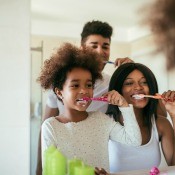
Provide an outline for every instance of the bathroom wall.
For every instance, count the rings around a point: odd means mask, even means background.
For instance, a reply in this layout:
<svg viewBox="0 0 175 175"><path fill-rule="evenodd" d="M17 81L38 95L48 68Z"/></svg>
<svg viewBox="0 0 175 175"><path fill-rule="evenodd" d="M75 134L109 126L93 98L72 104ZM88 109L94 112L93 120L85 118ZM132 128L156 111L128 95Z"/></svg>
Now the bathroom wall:
<svg viewBox="0 0 175 175"><path fill-rule="evenodd" d="M29 122L30 116L30 1L28 0L1 0L0 3L0 71L0 80L1 84L0 89L0 125L1 140L0 149L0 175L30 175L30 166L29 162L30 156L29 152L30 152Z"/></svg>

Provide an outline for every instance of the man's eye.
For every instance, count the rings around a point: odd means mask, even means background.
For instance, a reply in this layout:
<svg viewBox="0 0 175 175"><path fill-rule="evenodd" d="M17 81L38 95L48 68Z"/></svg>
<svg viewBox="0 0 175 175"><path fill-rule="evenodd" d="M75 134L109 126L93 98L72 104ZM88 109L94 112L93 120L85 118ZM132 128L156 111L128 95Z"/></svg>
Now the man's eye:
<svg viewBox="0 0 175 175"><path fill-rule="evenodd" d="M101 47L105 50L108 50L110 48L108 47Z"/></svg>
<svg viewBox="0 0 175 175"><path fill-rule="evenodd" d="M98 47L95 45L93 45L92 48L95 49Z"/></svg>

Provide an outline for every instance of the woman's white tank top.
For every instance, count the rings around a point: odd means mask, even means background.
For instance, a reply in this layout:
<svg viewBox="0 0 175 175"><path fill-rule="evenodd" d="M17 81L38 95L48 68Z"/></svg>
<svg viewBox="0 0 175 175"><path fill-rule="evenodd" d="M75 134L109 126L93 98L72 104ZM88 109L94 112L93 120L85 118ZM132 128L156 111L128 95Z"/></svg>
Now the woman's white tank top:
<svg viewBox="0 0 175 175"><path fill-rule="evenodd" d="M110 140L108 145L109 153L110 173L114 173L124 171L136 170L143 169L150 169L154 166L158 167L161 161L161 155L159 143L159 138L157 129L154 117L153 116L152 124L153 128L152 126L151 138L149 142L147 144L135 147L126 145Z"/></svg>

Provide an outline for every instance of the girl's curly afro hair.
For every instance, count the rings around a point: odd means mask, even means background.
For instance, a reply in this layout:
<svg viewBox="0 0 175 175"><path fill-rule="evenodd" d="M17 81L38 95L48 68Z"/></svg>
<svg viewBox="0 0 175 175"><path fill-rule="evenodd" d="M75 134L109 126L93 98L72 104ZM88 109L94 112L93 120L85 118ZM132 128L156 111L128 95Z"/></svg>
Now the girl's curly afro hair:
<svg viewBox="0 0 175 175"><path fill-rule="evenodd" d="M61 91L62 89L67 77L67 73L71 71L74 68L82 68L86 70L90 71L92 78L93 85L97 79L102 79L102 75L101 73L103 65L102 59L101 59L99 55L91 50L87 49L83 49L83 50L69 43L65 43L59 48L57 50L51 57L44 62L44 65L41 71L40 75L37 80L45 90L53 88L52 89L54 90L57 86Z"/></svg>

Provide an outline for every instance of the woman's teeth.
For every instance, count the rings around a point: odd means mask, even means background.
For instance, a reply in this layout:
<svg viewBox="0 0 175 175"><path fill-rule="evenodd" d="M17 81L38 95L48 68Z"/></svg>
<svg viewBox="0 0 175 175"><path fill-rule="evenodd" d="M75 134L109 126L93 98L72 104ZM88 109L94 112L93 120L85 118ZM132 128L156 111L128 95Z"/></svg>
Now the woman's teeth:
<svg viewBox="0 0 175 175"><path fill-rule="evenodd" d="M131 96L133 97L131 98L137 99L135 100L140 100L144 98L144 95L142 94L135 94Z"/></svg>

